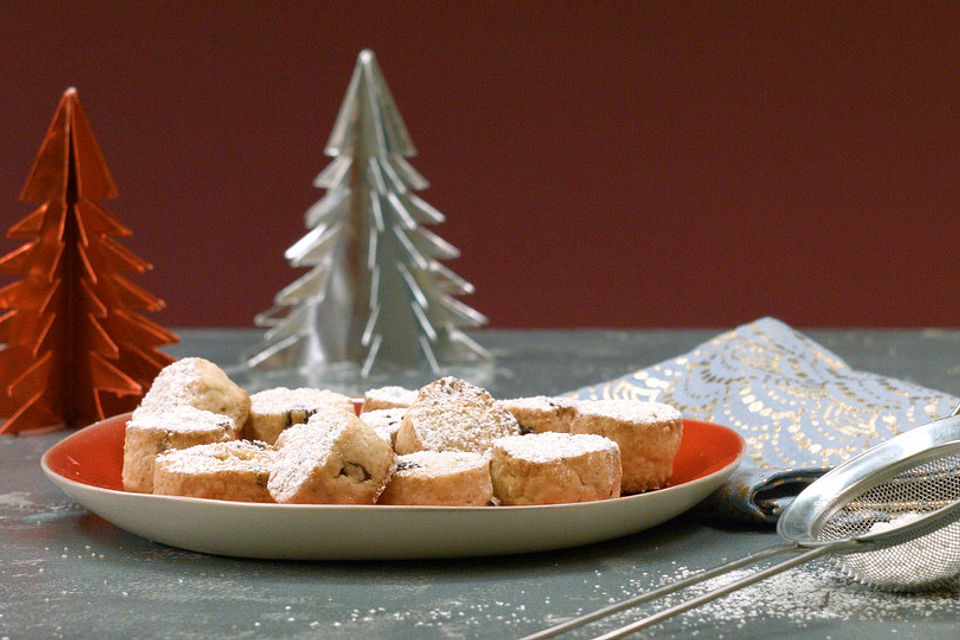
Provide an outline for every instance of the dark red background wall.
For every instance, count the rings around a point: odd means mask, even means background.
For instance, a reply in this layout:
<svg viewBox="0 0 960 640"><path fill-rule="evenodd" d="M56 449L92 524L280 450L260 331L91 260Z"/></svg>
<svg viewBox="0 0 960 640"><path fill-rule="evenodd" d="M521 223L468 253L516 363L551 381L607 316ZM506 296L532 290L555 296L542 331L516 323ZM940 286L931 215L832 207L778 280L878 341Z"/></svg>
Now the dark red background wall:
<svg viewBox="0 0 960 640"><path fill-rule="evenodd" d="M493 326L725 326L771 314L799 326L960 325L960 16L952 3L640 2L109 2L0 3L0 227L7 228L32 208L16 200L62 91L75 85L121 192L107 207L135 232L122 243L155 266L135 282L165 299L169 308L150 317L167 326L252 326L253 314L270 306L273 294L299 275L283 259L283 250L305 233L301 213L323 195L310 182L330 159L321 154L360 49L373 48L419 152L412 164L433 184L420 195L449 218L433 230L461 249L463 256L446 264L478 288L462 300L490 317ZM4 253L19 245L9 240L0 243Z"/></svg>

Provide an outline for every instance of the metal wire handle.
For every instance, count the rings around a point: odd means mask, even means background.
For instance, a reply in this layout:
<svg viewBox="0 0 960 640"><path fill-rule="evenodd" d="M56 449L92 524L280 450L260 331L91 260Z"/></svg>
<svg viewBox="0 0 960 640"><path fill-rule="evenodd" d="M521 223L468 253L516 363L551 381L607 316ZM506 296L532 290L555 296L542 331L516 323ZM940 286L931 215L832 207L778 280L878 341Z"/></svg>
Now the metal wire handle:
<svg viewBox="0 0 960 640"><path fill-rule="evenodd" d="M855 545L855 541L838 541L829 544L807 547L796 544L772 547L697 574L657 589L583 615L523 637L519 640L542 640L590 623L613 614L666 596L745 566L752 565L772 557L788 553L800 553L794 557L661 611L594 638L593 640L613 640L691 609L772 576L822 555Z"/></svg>

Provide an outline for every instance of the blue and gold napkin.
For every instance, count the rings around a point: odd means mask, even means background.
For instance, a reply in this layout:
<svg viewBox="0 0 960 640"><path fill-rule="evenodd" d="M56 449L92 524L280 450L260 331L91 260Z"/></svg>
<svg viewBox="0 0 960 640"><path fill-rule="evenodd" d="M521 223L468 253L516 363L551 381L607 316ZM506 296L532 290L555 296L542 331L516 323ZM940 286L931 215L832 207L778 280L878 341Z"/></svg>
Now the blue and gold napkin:
<svg viewBox="0 0 960 640"><path fill-rule="evenodd" d="M663 402L679 408L685 417L720 424L736 429L746 441L746 458L728 483L700 507L715 516L744 521L773 523L791 498L829 468L862 451L905 430L950 414L957 398L904 381L851 369L843 360L808 337L774 318L763 318L720 335L685 354L608 382L580 389L573 394L580 398L635 398Z"/></svg>

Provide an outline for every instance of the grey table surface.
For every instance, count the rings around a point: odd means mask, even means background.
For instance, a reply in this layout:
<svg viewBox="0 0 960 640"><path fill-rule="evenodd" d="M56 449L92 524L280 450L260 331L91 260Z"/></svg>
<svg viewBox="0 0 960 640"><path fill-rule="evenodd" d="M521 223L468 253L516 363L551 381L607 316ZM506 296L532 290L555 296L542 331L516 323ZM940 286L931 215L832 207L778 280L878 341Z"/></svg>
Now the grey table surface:
<svg viewBox="0 0 960 640"><path fill-rule="evenodd" d="M390 562L278 562L209 556L166 547L129 534L85 511L50 484L39 469L39 457L67 432L0 438L0 640L67 638L515 638L561 620L631 596L669 580L778 543L771 529L743 528L699 519L694 511L648 531L586 547L506 557ZM817 563L677 618L636 636L664 638L849 638L884 637L937 639L960 638L960 589L919 596L878 593L839 578L831 565ZM560 393L617 376L685 352L720 332L705 330L585 330L545 331L494 330L477 333L476 338L496 354L496 368L485 386L500 397ZM955 394L960 390L960 330L812 330L804 332L845 359L853 367L896 377ZM182 342L168 349L175 356L198 355L228 366L261 335L259 331L178 330ZM618 614L614 619L565 636L581 639L630 620L630 614Z"/></svg>

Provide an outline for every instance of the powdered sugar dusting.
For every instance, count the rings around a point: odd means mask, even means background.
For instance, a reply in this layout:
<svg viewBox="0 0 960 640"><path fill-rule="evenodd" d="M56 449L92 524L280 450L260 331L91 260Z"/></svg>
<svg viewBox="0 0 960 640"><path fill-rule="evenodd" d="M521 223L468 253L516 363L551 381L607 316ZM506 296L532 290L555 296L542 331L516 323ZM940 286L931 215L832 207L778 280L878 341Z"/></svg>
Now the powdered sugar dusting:
<svg viewBox="0 0 960 640"><path fill-rule="evenodd" d="M849 579L825 564L813 563L786 572L713 601L632 637L643 638L733 640L739 637L762 638L775 636L768 626L775 623L777 633L789 634L792 628L804 637L830 638L828 626L866 621L883 624L888 633L880 637L918 637L896 631L916 620L936 620L952 626L960 615L960 587L918 596L906 596L872 590ZM482 598L466 599L458 595L445 600L420 591L402 592L411 604L406 608L399 597L369 607L342 610L316 626L333 638L410 636L410 629L422 630L422 638L516 638L683 578L697 572L685 566L674 563L674 572L651 585L649 576L643 572L611 589L600 584L609 582L602 566L583 576L581 592L574 600L583 604L570 611L556 611L561 594L552 593L537 582L543 577L526 581L517 577L517 590L504 594L501 588ZM558 637L590 638L632 622L643 615L680 602L684 598L675 594L656 606L642 605ZM747 569L710 581L688 592L688 598L751 573ZM397 576L386 576L384 581L398 580ZM868 637L852 633L841 637Z"/></svg>
<svg viewBox="0 0 960 640"><path fill-rule="evenodd" d="M235 435L236 429L233 419L225 415L199 409L189 405L180 405L168 409L161 413L143 412L134 414L128 422L127 429L147 429L179 433L222 433Z"/></svg>
<svg viewBox="0 0 960 640"><path fill-rule="evenodd" d="M396 434L399 429L406 411L406 408L390 408L388 409L380 409L364 412L359 415L360 419L374 429L378 436L392 444L395 440Z"/></svg>
<svg viewBox="0 0 960 640"><path fill-rule="evenodd" d="M921 519L925 515L915 511L907 511L893 518L889 521L878 521L873 524L867 532L871 534L884 533L913 523Z"/></svg>
<svg viewBox="0 0 960 640"><path fill-rule="evenodd" d="M773 619L804 627L822 621L851 621L861 619L896 621L906 616L928 616L937 611L960 613L960 586L926 594L904 595L871 589L842 574L832 563L818 562L792 569L719 598L678 616L674 623L689 631L712 631L718 622L735 623L739 628ZM603 624L603 629L609 629L626 624L640 617L639 612L648 613L671 606L755 573L750 569L743 569L709 580L682 593L669 595L656 605L616 614ZM610 598L610 603L623 600L656 587L689 577L697 572L679 565L674 575L664 577L660 585L626 584L623 593Z"/></svg>
<svg viewBox="0 0 960 640"><path fill-rule="evenodd" d="M639 423L666 422L678 421L682 419L680 411L674 407L663 403L633 400L611 399L585 400L577 403L578 412L582 415L593 415L611 418L622 421Z"/></svg>
<svg viewBox="0 0 960 640"><path fill-rule="evenodd" d="M960 550L957 546L960 535L960 523L952 522L895 545L865 552L846 555L842 559L842 565L847 572L865 582L893 590L910 590L960 576ZM926 514L915 511L907 511L897 515L890 520L877 522L870 527L868 534L880 534L899 530L922 519Z"/></svg>
<svg viewBox="0 0 960 640"><path fill-rule="evenodd" d="M574 458L589 453L607 451L619 455L619 447L615 442L602 436L590 434L571 434L555 432L545 432L500 438L494 442L494 446L501 449L510 456L539 463L566 458Z"/></svg>
<svg viewBox="0 0 960 640"><path fill-rule="evenodd" d="M275 458L271 469L269 486L271 494L280 502L286 500L298 490L300 485L309 474L310 469L323 466L331 454L334 444L348 427L344 413L332 407L322 407L308 422L295 425L282 432L277 442L279 453Z"/></svg>
<svg viewBox="0 0 960 640"><path fill-rule="evenodd" d="M232 470L266 470L273 462L276 452L273 447L260 443L237 440L233 441L200 445L183 449L169 451L158 456L156 464L163 464L167 470L179 473L199 473Z"/></svg>
<svg viewBox="0 0 960 640"><path fill-rule="evenodd" d="M191 404L200 396L204 378L208 377L219 382L227 380L225 374L214 364L202 358L194 357L186 357L178 360L163 368L155 378L151 387L142 400L138 410L143 411L166 411L178 405Z"/></svg>
<svg viewBox="0 0 960 640"><path fill-rule="evenodd" d="M410 405L417 399L418 391L399 386L385 386L366 391L364 395L365 403L365 409L370 406L383 408L396 407L405 407Z"/></svg>
<svg viewBox="0 0 960 640"><path fill-rule="evenodd" d="M457 378L444 377L421 389L417 401L409 408L404 421L409 421L420 439L423 448L433 450L456 450L483 453L487 452L496 438L520 433L520 428L515 418L503 408L496 405L487 391Z"/></svg>
<svg viewBox="0 0 960 640"><path fill-rule="evenodd" d="M513 408L523 410L534 410L548 412L552 412L562 407L575 407L576 403L572 399L545 396L535 396L497 400L498 404L508 409Z"/></svg>
<svg viewBox="0 0 960 640"><path fill-rule="evenodd" d="M347 396L329 390L306 387L291 389L284 387L275 387L258 392L251 396L251 411L255 413L285 413L291 410L314 410L319 407L330 405L352 412L353 408L352 400Z"/></svg>
<svg viewBox="0 0 960 640"><path fill-rule="evenodd" d="M490 462L482 455L470 452L436 451L421 451L397 457L396 474L410 476L422 476L427 477L458 473L469 470L487 467Z"/></svg>

